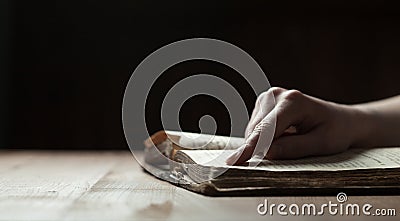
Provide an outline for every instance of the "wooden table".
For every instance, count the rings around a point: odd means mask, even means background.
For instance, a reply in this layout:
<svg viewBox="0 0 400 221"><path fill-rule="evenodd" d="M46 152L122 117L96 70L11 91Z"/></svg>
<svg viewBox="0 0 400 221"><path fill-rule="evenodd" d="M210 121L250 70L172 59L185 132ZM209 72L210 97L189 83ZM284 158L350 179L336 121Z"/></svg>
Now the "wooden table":
<svg viewBox="0 0 400 221"><path fill-rule="evenodd" d="M156 179L150 175L143 172L130 152L59 152L29 151L0 151L0 220L285 220L289 218L295 220L343 220L375 220L377 216L334 216L328 215L322 216L281 216L277 214L261 216L257 212L257 205L267 199L271 203L301 204L308 203L322 204L330 201L337 202L335 196L319 197L278 197L212 198L193 193ZM396 208L396 213L400 213L400 196L348 196L348 203L372 204L376 208ZM384 220L398 220L398 217L378 217Z"/></svg>

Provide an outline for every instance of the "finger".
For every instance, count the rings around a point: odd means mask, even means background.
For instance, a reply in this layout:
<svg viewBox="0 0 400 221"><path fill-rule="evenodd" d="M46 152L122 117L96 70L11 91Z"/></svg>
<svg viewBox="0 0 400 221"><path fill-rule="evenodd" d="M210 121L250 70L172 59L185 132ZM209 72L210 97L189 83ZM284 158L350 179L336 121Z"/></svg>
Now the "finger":
<svg viewBox="0 0 400 221"><path fill-rule="evenodd" d="M240 163L238 163L238 161L240 158L251 157L251 155L249 156L244 156L248 154L247 152L243 154L243 152L245 148L246 145L245 144L239 148L227 158L226 163L226 164L231 165L240 165ZM245 162L246 160L241 159L240 162Z"/></svg>
<svg viewBox="0 0 400 221"><path fill-rule="evenodd" d="M247 139L250 134L254 128L254 127L253 123L259 112L260 102L260 98L258 97L256 101L255 106L252 112L252 114L248 123L245 130L245 139Z"/></svg>
<svg viewBox="0 0 400 221"><path fill-rule="evenodd" d="M271 119L275 117L276 122L276 126L275 130L274 139L278 138L288 131L298 131L293 129L304 121L306 117L308 112L307 105L303 105L302 96L300 92L293 90L285 92L282 99L284 99L275 107L274 111L275 115L271 115Z"/></svg>
<svg viewBox="0 0 400 221"><path fill-rule="evenodd" d="M267 152L269 147L272 140L282 136L285 132L289 131L293 131L292 126L298 124L303 121L306 115L306 107L302 106L298 98L292 96L297 96L297 92L288 91L290 92L283 96L285 96L284 100L264 117L254 128L252 132L246 140L246 144L242 151L242 156L238 157L236 164L241 164L245 162L250 159L254 155L258 155L263 154L264 157ZM232 162L232 159L228 160Z"/></svg>
<svg viewBox="0 0 400 221"><path fill-rule="evenodd" d="M270 118L269 119L268 114L255 128L246 141L246 143L241 147L226 160L227 164L232 165L239 165L244 163L248 160L254 155L262 155L263 158L267 152L273 137L274 133L274 125Z"/></svg>
<svg viewBox="0 0 400 221"><path fill-rule="evenodd" d="M252 116L246 128L245 138L247 139L249 135L253 132L254 128L259 124L262 119L271 112L275 105L275 100L274 96L273 91L269 90L269 91L262 93L257 99L254 111L253 110Z"/></svg>
<svg viewBox="0 0 400 221"><path fill-rule="evenodd" d="M272 143L266 156L267 159L275 160L288 159L295 159L313 155L320 153L320 149L322 145L321 136L314 132L302 135L297 135L285 136L280 138Z"/></svg>

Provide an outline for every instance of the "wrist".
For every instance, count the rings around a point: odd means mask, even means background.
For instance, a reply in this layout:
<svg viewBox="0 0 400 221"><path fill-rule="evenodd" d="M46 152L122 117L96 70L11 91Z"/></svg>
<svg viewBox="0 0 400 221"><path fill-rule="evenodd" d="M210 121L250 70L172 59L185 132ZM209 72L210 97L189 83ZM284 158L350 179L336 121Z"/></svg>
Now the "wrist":
<svg viewBox="0 0 400 221"><path fill-rule="evenodd" d="M369 147L372 145L371 140L374 136L373 137L374 131L374 115L373 111L361 105L345 105L350 117L348 128L351 128L349 133L352 134L350 143L350 147Z"/></svg>

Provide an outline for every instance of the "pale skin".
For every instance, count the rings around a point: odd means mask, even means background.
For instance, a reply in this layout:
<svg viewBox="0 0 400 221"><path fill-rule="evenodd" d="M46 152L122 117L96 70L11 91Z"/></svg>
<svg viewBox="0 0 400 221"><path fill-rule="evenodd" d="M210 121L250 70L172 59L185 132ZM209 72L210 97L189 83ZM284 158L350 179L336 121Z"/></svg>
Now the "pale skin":
<svg viewBox="0 0 400 221"><path fill-rule="evenodd" d="M269 159L295 159L309 156L328 155L342 152L351 147L372 147L395 146L400 145L400 96L362 104L352 105L347 105L330 102L306 95L296 90L289 90L282 88L274 87L263 93L258 98L250 120L247 126L245 135L246 143L227 159L227 164L234 165L241 165L251 158L256 145L264 131L271 131L272 122L276 122L276 126L272 133L273 138L265 157ZM272 121L273 116L276 120Z"/></svg>

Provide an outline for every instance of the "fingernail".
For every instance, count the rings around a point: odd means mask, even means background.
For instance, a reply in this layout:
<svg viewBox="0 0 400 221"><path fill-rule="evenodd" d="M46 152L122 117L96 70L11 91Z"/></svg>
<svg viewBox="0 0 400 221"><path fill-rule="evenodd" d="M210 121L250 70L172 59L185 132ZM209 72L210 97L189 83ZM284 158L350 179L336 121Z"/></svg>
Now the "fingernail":
<svg viewBox="0 0 400 221"><path fill-rule="evenodd" d="M239 154L237 151L233 153L226 159L225 163L226 161L226 164L231 165L233 165L236 161L240 155Z"/></svg>
<svg viewBox="0 0 400 221"><path fill-rule="evenodd" d="M241 155L243 151L243 148L239 148L226 159L226 163L230 165L234 165Z"/></svg>
<svg viewBox="0 0 400 221"><path fill-rule="evenodd" d="M229 165L232 165L238 160L242 153L244 149L244 147L242 147L238 149L227 158L225 162Z"/></svg>

